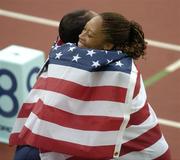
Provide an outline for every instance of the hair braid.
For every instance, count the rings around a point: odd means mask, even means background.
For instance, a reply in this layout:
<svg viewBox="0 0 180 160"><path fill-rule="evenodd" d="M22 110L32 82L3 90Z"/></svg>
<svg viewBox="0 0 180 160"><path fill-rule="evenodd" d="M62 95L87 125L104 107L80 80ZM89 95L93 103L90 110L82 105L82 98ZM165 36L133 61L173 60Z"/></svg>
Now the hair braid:
<svg viewBox="0 0 180 160"><path fill-rule="evenodd" d="M106 12L100 14L103 20L103 30L101 30L105 33L106 37L106 40L111 43L114 44L114 48L112 49L119 50L120 50L132 57L133 59L137 59L140 57L145 55L145 51L147 43L144 39L144 34L142 28L137 22L133 21L129 21L123 16L119 14L110 12Z"/></svg>

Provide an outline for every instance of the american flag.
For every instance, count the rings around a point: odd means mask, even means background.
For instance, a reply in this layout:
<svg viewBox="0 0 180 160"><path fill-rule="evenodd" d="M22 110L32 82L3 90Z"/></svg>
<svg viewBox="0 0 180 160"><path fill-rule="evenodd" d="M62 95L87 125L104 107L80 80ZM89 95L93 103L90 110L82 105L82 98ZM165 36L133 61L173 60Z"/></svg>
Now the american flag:
<svg viewBox="0 0 180 160"><path fill-rule="evenodd" d="M21 108L15 123L10 139L10 145L21 145L25 144L37 147L42 150L71 155L78 157L92 159L104 159L119 158L123 160L169 160L169 148L160 130L157 118L152 108L147 101L146 93L141 76L134 63L131 57L120 51L109 51L81 48L76 47L73 43L68 43L60 46L56 45L52 50L49 56L49 61L48 70L40 76Z"/></svg>

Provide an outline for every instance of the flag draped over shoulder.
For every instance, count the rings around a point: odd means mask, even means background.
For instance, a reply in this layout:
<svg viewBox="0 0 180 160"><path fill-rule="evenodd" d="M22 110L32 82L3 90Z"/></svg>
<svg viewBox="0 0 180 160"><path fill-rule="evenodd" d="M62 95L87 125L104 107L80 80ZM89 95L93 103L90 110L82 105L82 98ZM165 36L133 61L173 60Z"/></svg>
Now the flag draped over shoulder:
<svg viewBox="0 0 180 160"><path fill-rule="evenodd" d="M49 60L48 70L42 74L29 94L26 101L21 108L14 126L10 139L10 144L15 145L28 144L44 150L67 154L85 158L98 159L108 159L119 156L123 159L130 160L134 158L139 160L143 159L156 159L168 156L168 146L159 128L156 116L151 107L147 102L146 95L141 76L134 64L132 59L120 51L108 51L80 48L70 43L59 46L55 46L50 53Z"/></svg>

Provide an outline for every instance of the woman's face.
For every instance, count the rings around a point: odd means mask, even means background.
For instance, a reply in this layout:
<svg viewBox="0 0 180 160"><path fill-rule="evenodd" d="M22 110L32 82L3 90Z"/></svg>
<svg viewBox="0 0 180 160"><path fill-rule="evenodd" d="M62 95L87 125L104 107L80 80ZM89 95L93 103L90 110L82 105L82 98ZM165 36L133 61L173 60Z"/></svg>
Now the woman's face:
<svg viewBox="0 0 180 160"><path fill-rule="evenodd" d="M102 32L101 30L102 28L102 20L100 16L96 16L89 21L87 23L82 32L79 36L79 39L78 46L82 48L89 48L100 49L104 49L105 36Z"/></svg>

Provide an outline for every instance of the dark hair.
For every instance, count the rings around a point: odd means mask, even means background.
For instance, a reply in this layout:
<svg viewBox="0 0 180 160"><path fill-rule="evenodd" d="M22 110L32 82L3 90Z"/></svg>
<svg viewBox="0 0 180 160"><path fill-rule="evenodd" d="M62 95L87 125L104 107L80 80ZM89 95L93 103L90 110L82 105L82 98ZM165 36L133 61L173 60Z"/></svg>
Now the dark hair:
<svg viewBox="0 0 180 160"><path fill-rule="evenodd" d="M87 22L93 17L95 16L95 14L88 10L78 10L73 12L72 12L65 15L61 20L59 26L59 35L61 40L65 43L69 42L73 43L77 43L79 39L79 35L82 31Z"/></svg>
<svg viewBox="0 0 180 160"><path fill-rule="evenodd" d="M144 38L144 34L142 30L142 28L137 22L133 21L129 21L123 16L117 13L109 12L105 12L98 15L102 16L101 17L103 21L102 28L102 32L104 32L106 39L106 41L114 44L114 50L120 50L132 57L133 59L137 59L141 56L144 56L147 43L145 42Z"/></svg>

